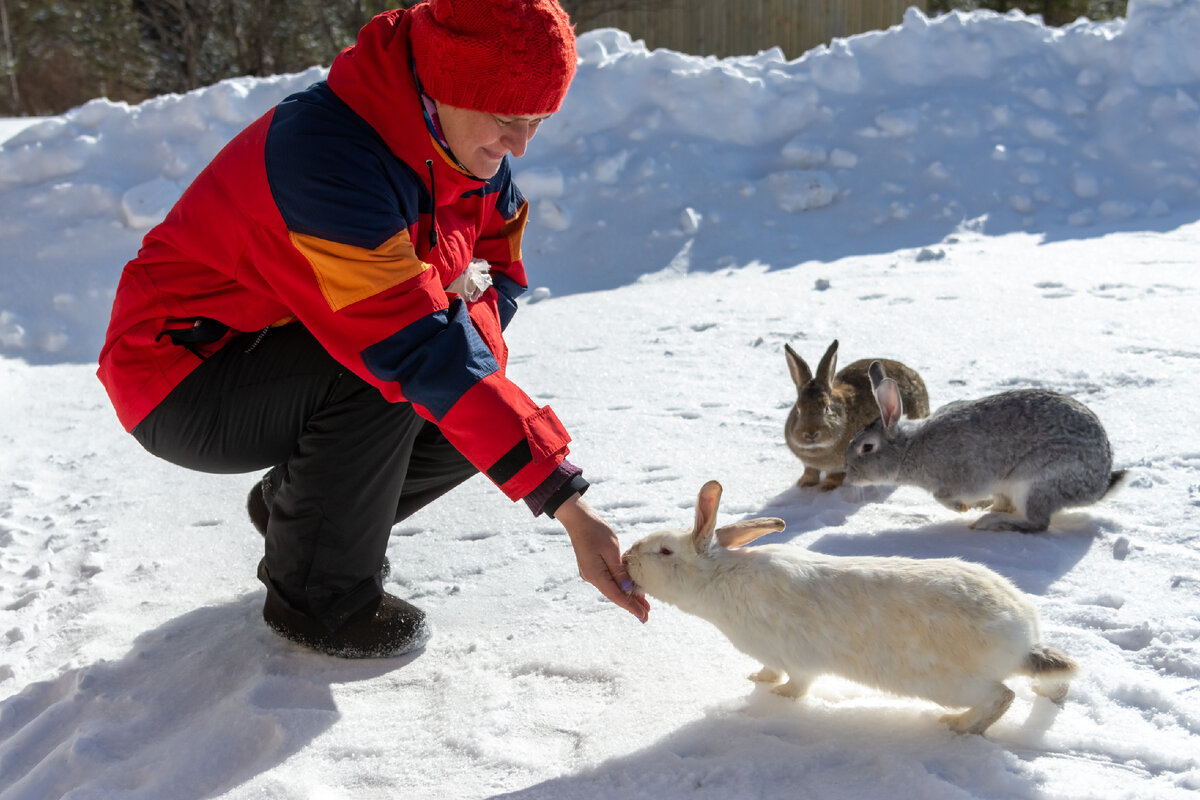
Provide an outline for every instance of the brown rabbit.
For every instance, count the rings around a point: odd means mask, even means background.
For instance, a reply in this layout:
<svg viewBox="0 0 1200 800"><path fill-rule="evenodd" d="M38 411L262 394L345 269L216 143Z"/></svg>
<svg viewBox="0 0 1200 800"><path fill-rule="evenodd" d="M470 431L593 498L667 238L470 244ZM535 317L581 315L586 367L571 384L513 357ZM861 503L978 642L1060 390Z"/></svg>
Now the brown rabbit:
<svg viewBox="0 0 1200 800"><path fill-rule="evenodd" d="M929 404L925 384L915 371L897 361L867 358L855 361L836 374L838 341L834 340L820 360L815 378L804 361L786 342L785 351L791 376L797 388L798 397L788 416L785 427L785 441L806 467L797 484L802 487L819 486L821 491L831 491L841 485L845 477L844 458L850 439L880 417L868 374L872 361L878 360L899 386L906 417L914 419L929 416Z"/></svg>

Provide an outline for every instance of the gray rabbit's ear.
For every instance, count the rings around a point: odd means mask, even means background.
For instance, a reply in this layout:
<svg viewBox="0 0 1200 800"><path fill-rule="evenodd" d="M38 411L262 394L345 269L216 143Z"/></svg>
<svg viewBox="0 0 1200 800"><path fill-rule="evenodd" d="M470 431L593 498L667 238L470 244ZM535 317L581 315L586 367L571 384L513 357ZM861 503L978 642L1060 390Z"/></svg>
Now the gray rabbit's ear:
<svg viewBox="0 0 1200 800"><path fill-rule="evenodd" d="M759 518L733 523L716 530L715 534L717 542L724 548L740 547L753 541L766 534L783 531L785 527L784 521L779 518Z"/></svg>
<svg viewBox="0 0 1200 800"><path fill-rule="evenodd" d="M828 388L832 386L832 381L836 371L837 360L838 340L835 339L831 344L823 356L817 368L816 377L817 382Z"/></svg>
<svg viewBox="0 0 1200 800"><path fill-rule="evenodd" d="M697 500L695 526L692 535L693 544L698 553L703 553L711 546L722 489L721 485L716 480L710 480L701 489Z"/></svg>
<svg viewBox="0 0 1200 800"><path fill-rule="evenodd" d="M802 389L812 378L812 374L806 362L791 348L789 344L785 343L784 347L790 374L794 383L798 389Z"/></svg>
<svg viewBox="0 0 1200 800"><path fill-rule="evenodd" d="M885 430L891 430L903 414L903 402L896 382L889 378L884 378L877 384L873 384L875 398L877 403Z"/></svg>

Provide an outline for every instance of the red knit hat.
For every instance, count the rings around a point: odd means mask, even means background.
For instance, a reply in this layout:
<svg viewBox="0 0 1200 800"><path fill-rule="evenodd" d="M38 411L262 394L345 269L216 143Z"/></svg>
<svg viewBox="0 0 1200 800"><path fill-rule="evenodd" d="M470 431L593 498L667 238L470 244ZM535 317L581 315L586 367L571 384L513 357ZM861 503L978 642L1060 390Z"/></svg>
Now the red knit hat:
<svg viewBox="0 0 1200 800"><path fill-rule="evenodd" d="M425 93L433 99L460 108L514 116L528 116L555 112L560 107L576 69L575 37L570 20L556 0L426 0L412 7L411 46L418 76Z"/></svg>

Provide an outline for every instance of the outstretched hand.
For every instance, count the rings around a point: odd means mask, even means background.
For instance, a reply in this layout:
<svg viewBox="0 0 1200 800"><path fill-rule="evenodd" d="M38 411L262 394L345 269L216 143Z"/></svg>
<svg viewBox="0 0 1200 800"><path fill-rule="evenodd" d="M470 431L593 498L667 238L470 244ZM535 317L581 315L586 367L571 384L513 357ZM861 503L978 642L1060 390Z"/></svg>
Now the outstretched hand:
<svg viewBox="0 0 1200 800"><path fill-rule="evenodd" d="M609 600L644 622L648 619L649 605L643 596L631 594L632 582L621 560L621 552L617 538L612 528L591 509L577 493L559 507L554 516L567 531L575 553L581 578L594 586Z"/></svg>

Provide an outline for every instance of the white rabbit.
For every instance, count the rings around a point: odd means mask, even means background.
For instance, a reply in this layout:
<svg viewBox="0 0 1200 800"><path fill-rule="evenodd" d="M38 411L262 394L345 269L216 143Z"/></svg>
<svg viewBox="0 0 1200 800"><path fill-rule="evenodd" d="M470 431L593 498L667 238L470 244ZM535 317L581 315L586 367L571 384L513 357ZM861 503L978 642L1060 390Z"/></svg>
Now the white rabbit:
<svg viewBox="0 0 1200 800"><path fill-rule="evenodd" d="M813 553L795 545L777 544L735 549L767 533L783 530L784 522L777 518L752 519L714 529L722 487L712 480L699 491L694 529L654 532L631 547L622 558L638 591L713 623L735 647L764 664L750 679L779 684L772 691L787 697L801 697L816 677L829 673L900 695L922 697L949 708L966 709L941 718L956 731L981 734L1006 711L1015 694L1002 682L1013 674L1032 676L1033 691L1058 703L1064 699L1076 664L1063 653L1042 643L1037 612L1031 602L1005 578L979 565L953 559L915 559L896 557L837 557Z"/></svg>
<svg viewBox="0 0 1200 800"><path fill-rule="evenodd" d="M1105 430L1096 415L1084 405L1065 395L1041 389L1014 390L973 400L949 403L922 419L903 419L903 402L897 387L877 360L868 370L881 417L851 440L845 456L848 483L911 485L929 490L939 502L956 511L990 507L990 511L969 527L986 530L1015 530L1030 533L1046 530L1052 514L1063 508L1090 504L1102 498L1124 478L1125 470L1112 471L1112 452Z"/></svg>

